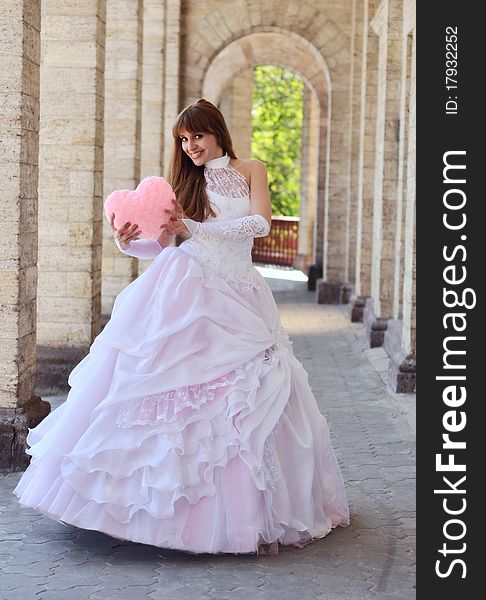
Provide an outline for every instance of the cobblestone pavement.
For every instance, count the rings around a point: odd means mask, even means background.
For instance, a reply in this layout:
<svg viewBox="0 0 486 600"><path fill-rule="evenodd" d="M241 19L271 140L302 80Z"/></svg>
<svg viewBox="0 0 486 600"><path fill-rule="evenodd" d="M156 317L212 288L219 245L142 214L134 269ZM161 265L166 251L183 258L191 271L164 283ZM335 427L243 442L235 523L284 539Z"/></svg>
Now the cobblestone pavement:
<svg viewBox="0 0 486 600"><path fill-rule="evenodd" d="M329 421L334 445L346 482L351 508L351 526L334 531L302 549L283 547L278 556L191 555L130 542L122 542L99 532L63 526L29 509L21 509L12 493L21 473L0 476L0 599L5 600L97 600L151 599L156 600L358 600L372 598L406 600L415 598L414 579L415 550L414 533L415 486L414 479L414 396L390 394L382 378L387 363L381 349L367 349L363 326L349 323L346 307L317 305L313 292L307 292L305 282L268 279L278 303L282 320L294 343L294 352L309 373L309 381L323 413ZM55 406L63 399L49 398Z"/></svg>

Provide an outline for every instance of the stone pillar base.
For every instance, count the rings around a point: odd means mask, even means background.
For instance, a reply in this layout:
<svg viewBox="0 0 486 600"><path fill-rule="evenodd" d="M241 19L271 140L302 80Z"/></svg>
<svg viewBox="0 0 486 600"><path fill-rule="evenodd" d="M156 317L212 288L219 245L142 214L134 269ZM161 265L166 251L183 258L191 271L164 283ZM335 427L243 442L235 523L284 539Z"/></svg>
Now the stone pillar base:
<svg viewBox="0 0 486 600"><path fill-rule="evenodd" d="M344 304L349 304L350 301L352 296L353 291L353 287L349 284L345 283L342 285L341 292L341 303Z"/></svg>
<svg viewBox="0 0 486 600"><path fill-rule="evenodd" d="M338 281L326 281L322 279L317 279L317 303L322 304L345 304L349 303L351 297L352 287L348 284Z"/></svg>
<svg viewBox="0 0 486 600"><path fill-rule="evenodd" d="M293 268L300 270L306 273L309 267L309 261L307 255L303 254L297 254L294 258L292 264Z"/></svg>
<svg viewBox="0 0 486 600"><path fill-rule="evenodd" d="M388 317L376 317L371 297L362 296L357 298L351 312L356 308L355 317L361 316L362 321L365 326L371 348L382 346L390 358L387 380L392 390L397 393L415 393L416 381L416 364L415 355L411 354L406 355L402 345L402 339L401 334L403 325L401 321ZM359 299L359 306L356 305Z"/></svg>
<svg viewBox="0 0 486 600"><path fill-rule="evenodd" d="M403 348L402 337L403 321L389 318L383 346L390 357L389 375L388 380L392 390L397 393L415 393L416 379L416 363L414 354L407 354Z"/></svg>
<svg viewBox="0 0 486 600"><path fill-rule="evenodd" d="M50 413L51 409L49 402L43 400L38 396L33 395L28 403L16 408L0 408L0 469L3 471L10 471L25 470L29 464L30 456L24 452L27 447L26 440L29 428L34 428Z"/></svg>
<svg viewBox="0 0 486 600"><path fill-rule="evenodd" d="M84 345L75 347L69 346L50 346L38 345L36 353L36 372L34 392L41 395L56 395L62 393L68 392L70 388L68 381L69 374L73 369L89 352L89 347Z"/></svg>
<svg viewBox="0 0 486 600"><path fill-rule="evenodd" d="M368 296L358 296L354 298L351 304L351 314L350 316L351 322L363 322L363 315L366 302Z"/></svg>
<svg viewBox="0 0 486 600"><path fill-rule="evenodd" d="M316 285L317 279L322 278L323 272L321 267L317 265L313 264L309 266L307 274L308 278L307 287L309 291L316 291Z"/></svg>
<svg viewBox="0 0 486 600"><path fill-rule="evenodd" d="M408 354L398 367L398 371L396 374L394 388L397 393L416 393L416 357L412 354Z"/></svg>
<svg viewBox="0 0 486 600"><path fill-rule="evenodd" d="M387 329L387 318L378 317L371 323L370 338L370 348L378 347L383 345L385 337L385 333Z"/></svg>

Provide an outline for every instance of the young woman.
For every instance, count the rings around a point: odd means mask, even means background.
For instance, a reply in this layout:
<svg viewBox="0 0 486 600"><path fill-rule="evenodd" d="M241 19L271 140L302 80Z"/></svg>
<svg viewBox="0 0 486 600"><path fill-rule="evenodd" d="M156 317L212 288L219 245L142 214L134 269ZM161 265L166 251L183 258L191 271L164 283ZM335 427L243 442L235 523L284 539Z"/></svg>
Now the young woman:
<svg viewBox="0 0 486 600"><path fill-rule="evenodd" d="M27 434L32 460L14 491L22 505L28 506L62 523L102 531L114 537L194 553L278 553L279 544L301 546L350 522L344 483L329 439L328 424L319 410L302 364L295 358L269 286L251 263L253 238L269 234L271 209L265 164L258 160L237 159L222 113L211 103L201 98L181 111L173 127L174 146L168 177L177 199L158 240L140 240L137 223L129 223L117 230L111 223L118 248L127 255L154 259L145 272L117 295L109 322L94 341L87 356L72 370L68 380L71 388L66 401ZM192 235L177 247L168 244L178 231L187 231Z"/></svg>

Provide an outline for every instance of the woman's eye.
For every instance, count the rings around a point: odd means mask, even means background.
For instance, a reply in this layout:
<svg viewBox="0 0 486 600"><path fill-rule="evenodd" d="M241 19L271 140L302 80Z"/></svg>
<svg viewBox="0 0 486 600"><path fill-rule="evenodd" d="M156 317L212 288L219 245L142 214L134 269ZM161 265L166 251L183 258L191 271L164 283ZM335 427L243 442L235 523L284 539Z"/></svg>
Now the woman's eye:
<svg viewBox="0 0 486 600"><path fill-rule="evenodd" d="M187 140L187 138L186 137L182 137L180 138L182 142L186 142ZM196 138L201 137L203 137L203 134L196 134L194 137Z"/></svg>

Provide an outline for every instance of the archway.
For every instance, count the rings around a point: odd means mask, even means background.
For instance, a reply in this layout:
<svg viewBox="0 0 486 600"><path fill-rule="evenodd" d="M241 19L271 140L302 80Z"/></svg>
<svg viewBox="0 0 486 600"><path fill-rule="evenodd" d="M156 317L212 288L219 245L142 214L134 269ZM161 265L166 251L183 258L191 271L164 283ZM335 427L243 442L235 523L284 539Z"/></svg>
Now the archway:
<svg viewBox="0 0 486 600"><path fill-rule="evenodd" d="M238 38L216 53L207 68L202 85L202 96L217 104L224 103L228 104L228 99L224 97L224 91L230 89L233 82L239 78L245 80L256 65L270 64L292 70L302 77L306 85L304 108L304 125L302 145L307 150L303 153L302 168L302 204L301 219L303 235L299 238L299 250L302 266L314 261L323 264L323 250L328 163L331 81L328 67L321 54L308 40L294 33L278 31L255 32ZM246 93L244 85L236 86L234 92L239 90L243 92L233 99L234 106L233 111L238 117L238 127L248 135L252 130L248 127L251 111L251 96ZM310 227L312 234L307 235Z"/></svg>

